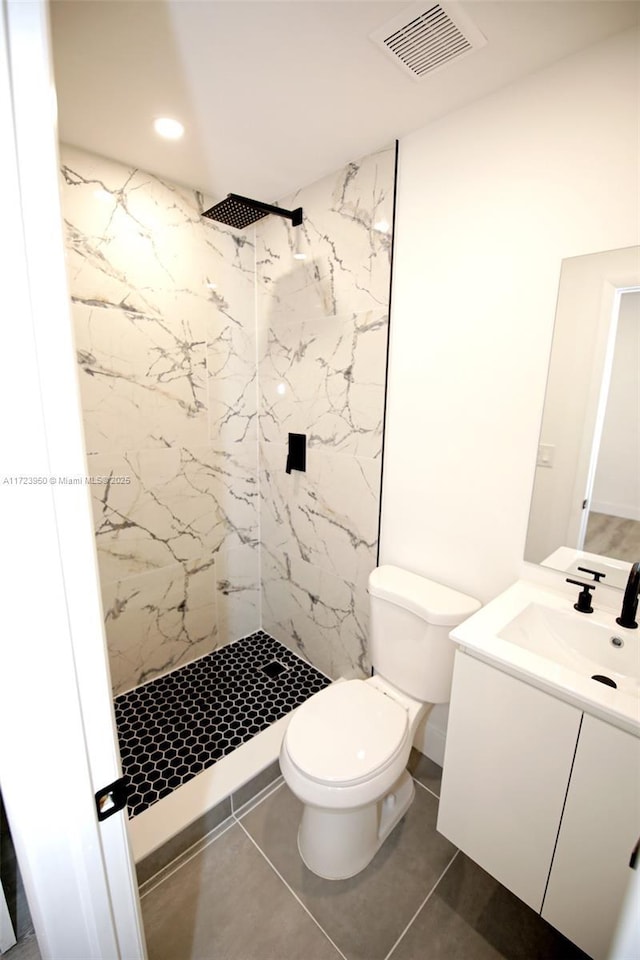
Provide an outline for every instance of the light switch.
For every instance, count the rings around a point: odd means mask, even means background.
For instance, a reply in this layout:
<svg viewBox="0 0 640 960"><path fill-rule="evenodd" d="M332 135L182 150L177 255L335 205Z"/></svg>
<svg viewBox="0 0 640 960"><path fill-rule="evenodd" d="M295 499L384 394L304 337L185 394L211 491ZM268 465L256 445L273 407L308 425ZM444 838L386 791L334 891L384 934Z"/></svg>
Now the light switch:
<svg viewBox="0 0 640 960"><path fill-rule="evenodd" d="M555 453L555 445L541 443L538 447L537 465L543 467L552 467Z"/></svg>

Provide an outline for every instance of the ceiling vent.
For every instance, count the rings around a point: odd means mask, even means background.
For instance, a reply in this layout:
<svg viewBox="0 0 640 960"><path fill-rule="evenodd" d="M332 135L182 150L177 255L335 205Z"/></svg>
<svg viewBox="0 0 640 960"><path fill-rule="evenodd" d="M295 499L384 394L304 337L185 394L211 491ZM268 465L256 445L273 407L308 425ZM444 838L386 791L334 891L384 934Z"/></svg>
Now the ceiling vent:
<svg viewBox="0 0 640 960"><path fill-rule="evenodd" d="M485 45L486 39L458 6L439 3L428 5L423 3L412 7L369 35L371 39L385 50L405 73L418 80Z"/></svg>

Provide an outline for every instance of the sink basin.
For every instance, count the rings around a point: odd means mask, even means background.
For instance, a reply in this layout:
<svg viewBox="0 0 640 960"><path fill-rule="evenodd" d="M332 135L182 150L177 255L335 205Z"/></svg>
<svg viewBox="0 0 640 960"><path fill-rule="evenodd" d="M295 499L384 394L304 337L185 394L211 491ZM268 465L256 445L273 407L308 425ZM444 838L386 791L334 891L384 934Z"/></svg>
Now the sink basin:
<svg viewBox="0 0 640 960"><path fill-rule="evenodd" d="M615 621L621 607L618 593L598 586L593 599L594 614L582 614L575 610L576 591L560 581L546 582L520 579L451 631L450 636L462 652L476 657L635 735L640 737L640 629L621 628Z"/></svg>
<svg viewBox="0 0 640 960"><path fill-rule="evenodd" d="M588 615L560 610L537 603L530 603L498 632L498 637L569 668L591 678L598 677L594 682L602 682L635 696L640 693L640 636L629 636L630 631L621 629L617 630L590 620Z"/></svg>

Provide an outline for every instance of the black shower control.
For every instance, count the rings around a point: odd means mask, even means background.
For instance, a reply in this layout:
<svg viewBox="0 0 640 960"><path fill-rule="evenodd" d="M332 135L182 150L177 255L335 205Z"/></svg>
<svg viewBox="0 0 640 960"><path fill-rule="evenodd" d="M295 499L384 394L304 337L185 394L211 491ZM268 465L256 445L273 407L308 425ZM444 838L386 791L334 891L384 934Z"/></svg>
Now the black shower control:
<svg viewBox="0 0 640 960"><path fill-rule="evenodd" d="M292 470L306 472L306 434L288 433L288 451L286 463L286 473L290 474Z"/></svg>

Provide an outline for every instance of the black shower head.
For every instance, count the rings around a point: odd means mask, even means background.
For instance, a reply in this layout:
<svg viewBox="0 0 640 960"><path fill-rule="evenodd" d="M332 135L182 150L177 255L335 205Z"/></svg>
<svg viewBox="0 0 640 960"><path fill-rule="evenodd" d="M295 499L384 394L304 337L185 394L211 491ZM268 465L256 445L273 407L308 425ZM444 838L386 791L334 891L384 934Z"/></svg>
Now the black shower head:
<svg viewBox="0 0 640 960"><path fill-rule="evenodd" d="M204 217L241 229L263 218L269 214L273 214L290 219L293 226L299 226L302 222L302 207L290 211L231 193L222 201L202 213Z"/></svg>

